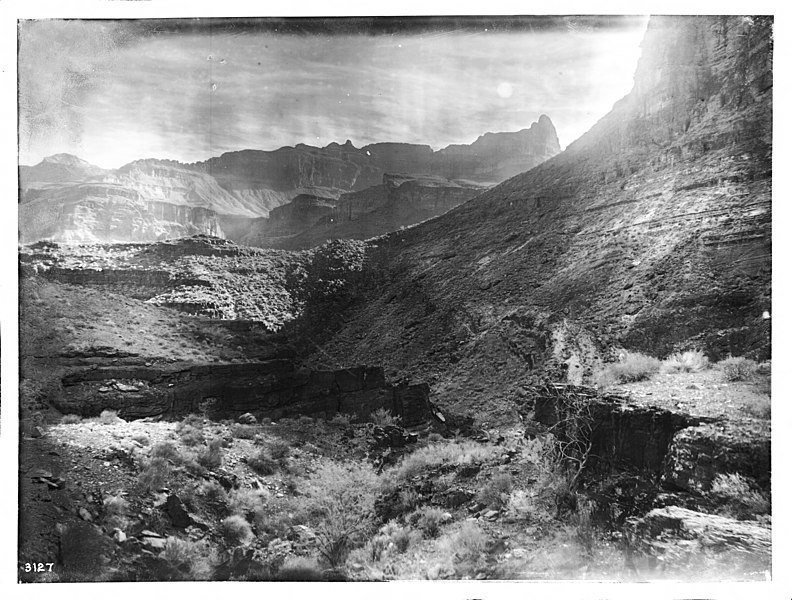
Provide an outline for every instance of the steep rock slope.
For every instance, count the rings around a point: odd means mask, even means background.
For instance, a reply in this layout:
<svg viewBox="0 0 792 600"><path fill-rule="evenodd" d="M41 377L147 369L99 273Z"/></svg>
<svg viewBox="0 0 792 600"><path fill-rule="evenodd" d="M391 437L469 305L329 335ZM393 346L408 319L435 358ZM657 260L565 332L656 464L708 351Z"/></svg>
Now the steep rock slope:
<svg viewBox="0 0 792 600"><path fill-rule="evenodd" d="M468 181L450 181L438 176L422 175L384 174L382 184L342 195L337 201L302 194L286 205L273 209L268 220L256 222L249 233L241 238L244 243L256 246L290 249L307 249L333 239L366 239L418 223L441 214L481 193L487 187Z"/></svg>
<svg viewBox="0 0 792 600"><path fill-rule="evenodd" d="M19 166L20 187L24 190L46 187L47 184L80 181L95 177L99 177L108 171L91 164L71 154L61 153L44 158L40 163L34 166Z"/></svg>
<svg viewBox="0 0 792 600"><path fill-rule="evenodd" d="M417 373L432 381L439 400L486 412L509 412L507 401L519 399L535 368L565 361L571 380L582 380L593 358L619 344L661 356L675 348L702 347L715 359L730 353L766 357L769 352L769 324L762 314L770 309L771 229L772 19L733 17L663 17L651 19L632 91L583 137L558 156L434 220L382 239L369 250L372 269L384 271L383 283L314 357L315 362L341 357L353 362L380 361L393 371Z"/></svg>

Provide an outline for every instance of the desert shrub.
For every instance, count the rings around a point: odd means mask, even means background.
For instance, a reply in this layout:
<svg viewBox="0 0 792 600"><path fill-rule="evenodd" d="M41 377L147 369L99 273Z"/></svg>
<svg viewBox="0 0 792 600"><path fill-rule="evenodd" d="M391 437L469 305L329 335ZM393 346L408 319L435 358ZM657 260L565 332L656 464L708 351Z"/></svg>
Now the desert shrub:
<svg viewBox="0 0 792 600"><path fill-rule="evenodd" d="M618 362L607 364L595 377L595 383L600 387L607 387L616 383L626 383L640 381L648 379L653 375L659 372L661 363L658 359L636 352L624 352Z"/></svg>
<svg viewBox="0 0 792 600"><path fill-rule="evenodd" d="M407 519L425 535L430 538L434 538L438 536L443 522L443 511L434 507L427 507L416 511Z"/></svg>
<svg viewBox="0 0 792 600"><path fill-rule="evenodd" d="M144 434L134 434L131 439L137 442L142 446L148 446L150 443L150 439L148 435Z"/></svg>
<svg viewBox="0 0 792 600"><path fill-rule="evenodd" d="M475 462L482 462L492 458L496 451L496 447L465 440L439 443L420 448L403 458L401 462L387 472L387 477L392 486L406 481L423 471L439 466L449 464L458 466Z"/></svg>
<svg viewBox="0 0 792 600"><path fill-rule="evenodd" d="M768 498L752 484L749 479L739 474L719 474L714 480L709 494L722 504L724 513L734 518L744 520L753 518L759 515L768 514L771 506Z"/></svg>
<svg viewBox="0 0 792 600"><path fill-rule="evenodd" d="M147 461L138 477L137 482L138 488L145 492L154 491L167 486L172 472L170 464L165 458L159 457L153 457Z"/></svg>
<svg viewBox="0 0 792 600"><path fill-rule="evenodd" d="M661 372L666 373L680 373L699 372L709 367L709 360L702 350L692 350L679 353L673 353L663 361L661 368Z"/></svg>
<svg viewBox="0 0 792 600"><path fill-rule="evenodd" d="M169 441L164 441L155 445L151 448L150 455L153 458L160 458L176 462L180 462L182 458L181 454L174 443Z"/></svg>
<svg viewBox="0 0 792 600"><path fill-rule="evenodd" d="M318 548L322 557L333 567L340 566L345 562L350 550L361 543L372 524L374 516L374 503L377 485L377 477L367 465L355 464L343 465L330 462L323 462L307 483L305 491L305 504L307 513L317 524L315 528Z"/></svg>
<svg viewBox="0 0 792 600"><path fill-rule="evenodd" d="M73 414L63 415L59 423L68 425L77 424L82 422L82 418L78 415Z"/></svg>
<svg viewBox="0 0 792 600"><path fill-rule="evenodd" d="M276 440L269 445L269 454L271 458L277 461L281 461L289 456L291 452L291 448L288 443L287 443L282 440Z"/></svg>
<svg viewBox="0 0 792 600"><path fill-rule="evenodd" d="M199 495L212 502L225 503L228 499L226 491L221 484L214 480L205 481L200 482L197 490Z"/></svg>
<svg viewBox="0 0 792 600"><path fill-rule="evenodd" d="M384 408L379 408L369 414L369 422L373 423L380 426L384 426L391 425L389 426L399 425L401 421L401 417L392 415L390 411Z"/></svg>
<svg viewBox="0 0 792 600"><path fill-rule="evenodd" d="M259 430L260 428L255 425L251 425L235 423L230 428L231 434L234 438L241 439L253 439Z"/></svg>
<svg viewBox="0 0 792 600"><path fill-rule="evenodd" d="M390 540L394 548L398 553L402 554L406 552L412 544L419 542L421 538L420 532L414 530L409 527L398 527L390 536Z"/></svg>
<svg viewBox="0 0 792 600"><path fill-rule="evenodd" d="M498 509L505 507L508 502L510 493L512 488L512 477L507 473L499 472L478 491L476 498L478 502L482 503L491 508Z"/></svg>
<svg viewBox="0 0 792 600"><path fill-rule="evenodd" d="M207 446L199 451L197 455L197 462L203 467L207 469L215 469L221 466L223 458L222 445L222 440L218 438L210 440Z"/></svg>
<svg viewBox="0 0 792 600"><path fill-rule="evenodd" d="M278 464L272 457L269 450L265 448L259 451L255 456L248 458L247 463L253 471L262 476L266 476L274 474L278 468Z"/></svg>
<svg viewBox="0 0 792 600"><path fill-rule="evenodd" d="M431 443L435 443L442 442L444 439L442 435L436 432L431 432L427 437L427 442Z"/></svg>
<svg viewBox="0 0 792 600"><path fill-rule="evenodd" d="M727 381L744 381L752 379L756 375L758 368L758 364L753 360L742 357L731 357L731 356L717 363L717 368L723 372Z"/></svg>
<svg viewBox="0 0 792 600"><path fill-rule="evenodd" d="M484 551L488 540L487 534L476 524L469 521L464 521L457 532L452 538L452 548L455 560L460 561L468 561L478 559Z"/></svg>
<svg viewBox="0 0 792 600"><path fill-rule="evenodd" d="M248 544L253 538L253 533L250 525L245 518L239 515L231 515L222 521L220 527L220 532L227 544L235 546Z"/></svg>
<svg viewBox="0 0 792 600"><path fill-rule="evenodd" d="M207 543L181 539L176 537L168 537L165 546L159 557L168 563L172 570L172 580L205 581L211 579L216 564L218 559L215 553Z"/></svg>
<svg viewBox="0 0 792 600"><path fill-rule="evenodd" d="M276 579L282 581L323 581L323 576L322 571L319 565L315 559L303 557L290 557L285 560L283 564L277 572Z"/></svg>
<svg viewBox="0 0 792 600"><path fill-rule="evenodd" d="M198 446L205 443L206 439L202 430L198 428L189 425L183 427L178 431L182 442L185 446L191 447Z"/></svg>
<svg viewBox="0 0 792 600"><path fill-rule="evenodd" d="M269 493L262 489L238 488L231 491L228 495L228 505L229 509L232 513L242 515L249 519L255 518L255 514L260 511L269 497Z"/></svg>
<svg viewBox="0 0 792 600"><path fill-rule="evenodd" d="M107 409L102 411L98 418L98 421L103 424L109 425L117 423L123 421L118 415L118 411L112 410Z"/></svg>
<svg viewBox="0 0 792 600"><path fill-rule="evenodd" d="M345 413L336 413L330 421L331 424L346 427L356 420L356 416Z"/></svg>

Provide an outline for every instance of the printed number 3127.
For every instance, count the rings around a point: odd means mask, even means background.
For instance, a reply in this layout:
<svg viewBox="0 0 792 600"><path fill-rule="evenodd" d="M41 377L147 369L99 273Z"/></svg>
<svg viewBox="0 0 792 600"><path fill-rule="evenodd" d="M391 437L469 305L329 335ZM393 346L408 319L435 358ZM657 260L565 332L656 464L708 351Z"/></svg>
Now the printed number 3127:
<svg viewBox="0 0 792 600"><path fill-rule="evenodd" d="M25 563L23 568L26 573L35 572L51 572L54 565L54 563Z"/></svg>

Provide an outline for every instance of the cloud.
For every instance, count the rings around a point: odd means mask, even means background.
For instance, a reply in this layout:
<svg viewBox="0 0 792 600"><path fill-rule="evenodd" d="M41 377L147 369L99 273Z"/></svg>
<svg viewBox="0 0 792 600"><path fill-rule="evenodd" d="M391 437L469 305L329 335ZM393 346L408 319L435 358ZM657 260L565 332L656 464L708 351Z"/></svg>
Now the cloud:
<svg viewBox="0 0 792 600"><path fill-rule="evenodd" d="M20 28L20 151L22 163L30 163L55 152L72 152L103 166L116 166L142 156L164 156L190 162L226 151L248 148L272 149L302 142L321 145L350 138L358 146L379 141L426 143L438 149L452 143L469 143L486 131L513 131L528 127L543 112L553 118L563 147L583 133L630 89L644 22L633 19L575 17L554 19L488 19L447 20L333 22L331 34L320 34L319 22L202 20L181 22L75 21L25 22Z"/></svg>

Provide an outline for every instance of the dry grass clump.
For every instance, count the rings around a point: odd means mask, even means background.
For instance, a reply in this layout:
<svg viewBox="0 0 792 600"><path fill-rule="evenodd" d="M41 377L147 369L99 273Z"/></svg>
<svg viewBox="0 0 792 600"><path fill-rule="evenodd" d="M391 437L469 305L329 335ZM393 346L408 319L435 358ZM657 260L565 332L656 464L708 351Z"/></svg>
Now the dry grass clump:
<svg viewBox="0 0 792 600"><path fill-rule="evenodd" d="M198 451L196 461L197 459L198 464L207 469L215 469L221 466L223 460L222 443L222 439L218 438L210 440L207 446Z"/></svg>
<svg viewBox="0 0 792 600"><path fill-rule="evenodd" d="M137 483L139 489L144 492L152 491L156 491L167 486L172 474L172 469L170 463L165 458L159 457L154 457L149 459L145 462L144 467L138 476Z"/></svg>
<svg viewBox="0 0 792 600"><path fill-rule="evenodd" d="M508 503L512 487L512 477L507 473L499 472L477 492L476 501L484 504L488 507L494 509L500 509L505 507Z"/></svg>
<svg viewBox="0 0 792 600"><path fill-rule="evenodd" d="M595 376L595 383L600 387L607 387L619 383L625 383L641 381L648 379L660 371L661 363L658 359L636 352L625 352L620 355L620 361L608 364Z"/></svg>
<svg viewBox="0 0 792 600"><path fill-rule="evenodd" d="M408 517L408 521L416 527L427 537L434 538L439 535L441 526L444 522L444 512L438 508L432 507L425 507L417 510Z"/></svg>
<svg viewBox="0 0 792 600"><path fill-rule="evenodd" d="M153 458L160 458L176 462L181 462L181 455L175 444L170 441L164 441L155 445L151 448L150 455Z"/></svg>
<svg viewBox="0 0 792 600"><path fill-rule="evenodd" d="M119 495L111 495L103 498L103 505L105 514L109 516L114 515L123 515L128 511L130 504L126 499Z"/></svg>
<svg viewBox="0 0 792 600"><path fill-rule="evenodd" d="M673 353L663 361L661 368L661 372L666 373L682 373L699 372L709 368L709 360L702 350L692 350L679 353Z"/></svg>
<svg viewBox="0 0 792 600"><path fill-rule="evenodd" d="M250 525L244 517L240 515L231 515L222 521L220 527L220 532L227 544L231 546L246 545L254 538L253 533Z"/></svg>
<svg viewBox="0 0 792 600"><path fill-rule="evenodd" d="M453 465L458 466L475 462L483 462L492 458L496 452L496 447L465 440L460 442L455 441L432 444L419 449L404 457L402 461L387 473L388 478L395 484L406 481L425 470L442 465Z"/></svg>
<svg viewBox="0 0 792 600"><path fill-rule="evenodd" d="M731 474L719 474L713 482L710 494L722 504L724 513L732 518L744 520L752 519L759 515L770 513L771 504L767 496L757 489L748 478L736 473Z"/></svg>
<svg viewBox="0 0 792 600"><path fill-rule="evenodd" d="M478 525L469 521L464 521L457 532L450 538L450 548L455 561L457 562L470 561L476 561L483 553L489 540L489 538L485 531Z"/></svg>
<svg viewBox="0 0 792 600"><path fill-rule="evenodd" d="M379 408L369 414L369 421L379 426L394 426L399 425L401 421L401 417L392 415L390 411L384 408Z"/></svg>
<svg viewBox="0 0 792 600"><path fill-rule="evenodd" d="M71 425L81 423L83 418L78 415L74 414L67 414L62 417L60 421L61 424Z"/></svg>
<svg viewBox="0 0 792 600"><path fill-rule="evenodd" d="M198 486L197 491L199 495L211 502L215 502L224 504L228 501L228 496L223 486L214 480L203 480Z"/></svg>
<svg viewBox="0 0 792 600"><path fill-rule="evenodd" d="M173 580L202 581L210 580L218 560L216 553L207 543L180 539L176 537L168 537L164 550L158 556L167 562L172 570L172 576Z"/></svg>
<svg viewBox="0 0 792 600"><path fill-rule="evenodd" d="M717 363L717 368L723 372L727 381L746 381L755 377L758 370L758 364L753 360L742 357L733 357L731 356Z"/></svg>
<svg viewBox="0 0 792 600"><path fill-rule="evenodd" d="M278 469L278 463L271 455L269 449L265 448L259 451L255 456L248 458L247 463L250 468L259 475L266 476L274 474Z"/></svg>

